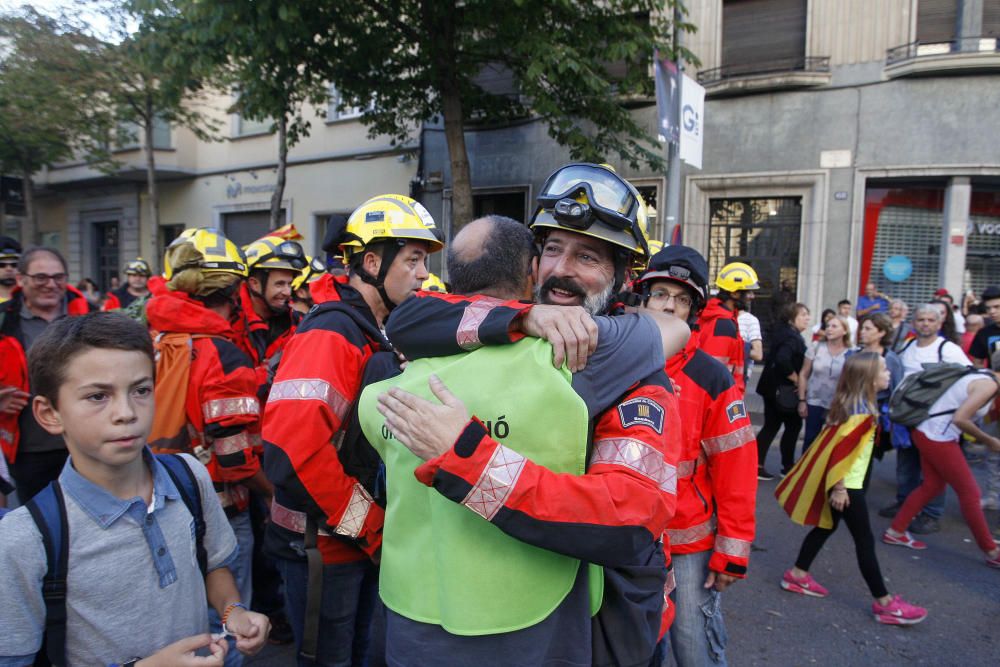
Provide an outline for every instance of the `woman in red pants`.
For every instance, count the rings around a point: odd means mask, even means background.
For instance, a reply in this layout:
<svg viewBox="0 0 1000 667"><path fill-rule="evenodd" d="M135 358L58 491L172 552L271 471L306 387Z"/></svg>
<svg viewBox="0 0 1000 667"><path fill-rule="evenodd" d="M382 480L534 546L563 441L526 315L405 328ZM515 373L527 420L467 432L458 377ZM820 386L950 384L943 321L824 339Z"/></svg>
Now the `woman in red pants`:
<svg viewBox="0 0 1000 667"><path fill-rule="evenodd" d="M909 523L922 509L926 503L944 491L946 485L951 486L958 495L962 513L979 547L986 555L986 565L1000 569L1000 551L990 532L980 504L980 491L959 445L962 432L969 434L995 451L1000 451L1000 440L983 432L976 423L985 415L997 394L1000 375L987 369L961 377L929 409L928 414L935 415L920 423L911 433L912 439L920 454L924 482L908 496L890 526L882 536L883 543L924 550L928 545L913 538L906 530Z"/></svg>

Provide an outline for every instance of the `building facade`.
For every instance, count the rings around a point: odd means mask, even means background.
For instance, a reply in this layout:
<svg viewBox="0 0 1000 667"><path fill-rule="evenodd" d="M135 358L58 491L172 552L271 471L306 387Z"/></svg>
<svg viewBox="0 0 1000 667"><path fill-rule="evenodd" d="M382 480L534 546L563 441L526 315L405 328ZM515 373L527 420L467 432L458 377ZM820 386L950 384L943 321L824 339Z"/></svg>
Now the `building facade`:
<svg viewBox="0 0 1000 667"><path fill-rule="evenodd" d="M122 148L114 155L122 166L112 177L80 164L64 164L36 176L39 228L42 241L65 251L73 280L91 276L104 290L126 261L141 255L155 267L160 265L166 245L187 226L215 226L241 246L267 233L271 198L276 186L278 148L276 135L269 132L270 123L253 123L225 111L233 100L223 95L200 102L218 126L218 141L201 141L187 128L162 126L153 136L160 205L160 225L153 225L147 199L145 156L138 144ZM309 255L319 254L328 215L349 212L369 197L388 192L408 194L417 169L418 148L416 144L391 145L388 138L369 140L358 109L338 111L336 93L331 89L331 101L325 117L315 114L310 135L290 148L282 208L284 222L293 223L305 237L304 247Z"/></svg>
<svg viewBox="0 0 1000 667"><path fill-rule="evenodd" d="M869 278L883 291L915 303L927 300L936 288L946 287L954 296L1000 282L1000 81L1000 0L688 0L689 19L698 29L683 42L701 61L685 69L706 88L703 169L682 168L681 238L707 255L713 272L729 260L746 260L758 270L763 286L754 313L770 323L781 303L800 299L817 312L845 297L854 301ZM468 131L467 137L478 211L503 206L502 211L531 213L531 199L550 172L569 156L551 143L542 124L530 121L512 127ZM447 154L440 132L431 131L425 141L424 172L438 192L428 198L434 214L448 216ZM614 165L656 203L663 202L664 175ZM657 123L652 100L632 112L652 133ZM658 238L668 238L659 204L652 229Z"/></svg>

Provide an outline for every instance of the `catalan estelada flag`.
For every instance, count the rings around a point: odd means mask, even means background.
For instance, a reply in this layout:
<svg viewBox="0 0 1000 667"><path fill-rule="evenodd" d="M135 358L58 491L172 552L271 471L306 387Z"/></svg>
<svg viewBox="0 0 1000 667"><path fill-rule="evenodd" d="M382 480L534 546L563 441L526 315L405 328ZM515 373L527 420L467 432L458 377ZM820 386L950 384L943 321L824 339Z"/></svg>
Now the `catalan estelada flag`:
<svg viewBox="0 0 1000 667"><path fill-rule="evenodd" d="M877 424L874 416L869 414L853 415L842 424L826 426L805 453L777 486L775 495L782 507L794 522L804 525L833 528L831 508L828 501L829 489L846 476L854 464L865 450L863 446L874 437Z"/></svg>

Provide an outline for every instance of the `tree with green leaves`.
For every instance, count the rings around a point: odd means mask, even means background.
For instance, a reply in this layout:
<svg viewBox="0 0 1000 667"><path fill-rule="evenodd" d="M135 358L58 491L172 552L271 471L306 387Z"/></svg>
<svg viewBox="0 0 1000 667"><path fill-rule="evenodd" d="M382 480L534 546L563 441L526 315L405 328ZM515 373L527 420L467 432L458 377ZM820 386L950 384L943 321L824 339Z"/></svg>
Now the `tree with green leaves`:
<svg viewBox="0 0 1000 667"><path fill-rule="evenodd" d="M170 25L174 31L169 45L173 52L163 61L167 67L185 65L210 74L213 86L234 92L235 102L229 110L250 121L270 121L278 139L277 183L271 199L270 224L272 229L282 224L279 218L285 184L288 150L309 133L311 122L305 111L314 107L325 108L328 91L324 60L335 56L330 28L339 3L327 2L295 3L288 0L257 0L253 2L220 3L197 0L164 0L146 5L155 5L155 11L147 11L144 18L151 27Z"/></svg>
<svg viewBox="0 0 1000 667"><path fill-rule="evenodd" d="M158 21L155 31L143 19L143 9L154 6L143 0L117 0L101 7L100 12L107 22L107 34L101 37L109 41L104 50L100 70L94 74L99 77L98 85L103 92L102 99L117 122L119 144L137 142L142 146L146 166L147 198L153 229L159 228L159 196L156 172L154 132L158 124L166 123L173 127L187 127L202 141L214 140L218 124L200 111L198 105L203 90L202 79L194 68L195 62L181 59L171 62L168 68L166 61L181 26L175 21Z"/></svg>
<svg viewBox="0 0 1000 667"><path fill-rule="evenodd" d="M672 56L672 8L682 0L606 0L602 3L567 0L366 0L351 10L345 7L334 15L335 46L326 60L328 77L344 95L345 104L369 108L362 117L372 135L387 134L401 141L408 139L413 127L430 118L443 118L450 160L453 192L453 226L459 227L474 217L469 164L463 131L467 122L501 123L534 114L547 124L549 136L569 150L573 159L602 162L614 155L636 168L643 162L659 170L664 167L659 144L636 122L626 103L650 103L654 91L650 68L654 48ZM491 92L481 82L487 69L508 73L513 84L509 91ZM698 62L689 51L678 54L690 62ZM691 24L678 23L678 30L694 30Z"/></svg>
<svg viewBox="0 0 1000 667"><path fill-rule="evenodd" d="M49 17L27 8L0 16L0 37L6 44L0 59L0 168L6 173L16 174L22 178L27 221L26 242L37 242L37 215L35 209L33 175L45 167L75 158L83 159L100 168L110 169L113 164L108 148L114 120L100 101L102 96L93 73L99 70L104 44L81 31L80 26L67 17Z"/></svg>

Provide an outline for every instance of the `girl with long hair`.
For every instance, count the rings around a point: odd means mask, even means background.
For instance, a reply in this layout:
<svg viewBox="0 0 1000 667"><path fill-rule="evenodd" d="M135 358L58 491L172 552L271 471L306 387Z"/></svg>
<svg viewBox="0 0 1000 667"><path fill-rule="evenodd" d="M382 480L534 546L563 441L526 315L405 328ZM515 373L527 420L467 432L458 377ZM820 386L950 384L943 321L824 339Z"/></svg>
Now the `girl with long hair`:
<svg viewBox="0 0 1000 667"><path fill-rule="evenodd" d="M842 521L846 524L853 538L859 568L873 597L872 612L876 622L893 625L917 624L927 616L927 611L889 593L879 567L865 497L865 489L870 474L872 453L877 429L877 393L888 386L890 378L884 359L876 353L862 352L849 357L845 365L827 415L826 426L814 443L778 486L775 493L783 508L794 522L815 527L805 536L794 566L784 573L781 583L783 590L814 597L827 597L828 591L809 574L810 567L823 546Z"/></svg>

